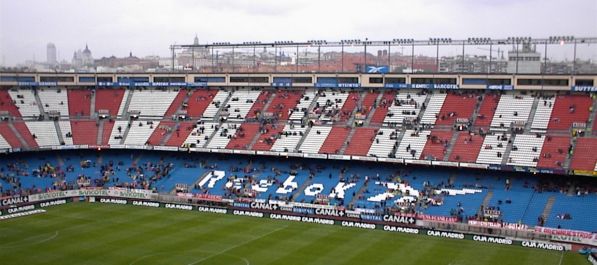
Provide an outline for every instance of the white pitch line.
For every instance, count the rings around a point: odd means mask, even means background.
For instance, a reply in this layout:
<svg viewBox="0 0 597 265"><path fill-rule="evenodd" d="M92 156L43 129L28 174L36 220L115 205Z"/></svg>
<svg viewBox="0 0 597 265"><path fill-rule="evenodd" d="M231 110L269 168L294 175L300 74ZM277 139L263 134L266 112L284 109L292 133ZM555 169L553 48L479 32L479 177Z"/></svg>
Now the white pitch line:
<svg viewBox="0 0 597 265"><path fill-rule="evenodd" d="M40 244L45 242L50 241L54 239L59 236L59 231L55 231L55 233L51 236L47 238L36 241L29 243L23 243L14 245L4 246L0 246L0 249L15 248L26 246L28 246ZM27 240L27 239L28 238L24 239Z"/></svg>
<svg viewBox="0 0 597 265"><path fill-rule="evenodd" d="M44 240L39 241L34 244L39 244L55 239L57 236L58 238L59 232L60 231L55 231L55 234L51 237Z"/></svg>
<svg viewBox="0 0 597 265"><path fill-rule="evenodd" d="M193 257L191 256L187 255L193 253L191 252L207 253L211 253L211 252L199 250L192 250L180 251L177 250L173 251L168 251L152 253L139 257L130 263L129 264L129 265L133 265L138 263L143 260L148 258L162 255L167 254L181 253L185 255L175 255L173 256L188 257Z"/></svg>
<svg viewBox="0 0 597 265"><path fill-rule="evenodd" d="M260 239L274 233L287 228L289 226L287 225L279 228L266 233L260 236L244 242L231 246L225 249L208 256L188 264L186 265L193 265L198 264L213 257L223 254L235 248L245 245L249 243ZM243 258L246 264L249 265L251 264L244 258Z"/></svg>
<svg viewBox="0 0 597 265"><path fill-rule="evenodd" d="M134 262L129 263L129 265L133 265L139 262L140 261L150 257L152 257L169 253L179 252L177 251L169 251L167 252L159 252L146 255L140 257L133 261Z"/></svg>

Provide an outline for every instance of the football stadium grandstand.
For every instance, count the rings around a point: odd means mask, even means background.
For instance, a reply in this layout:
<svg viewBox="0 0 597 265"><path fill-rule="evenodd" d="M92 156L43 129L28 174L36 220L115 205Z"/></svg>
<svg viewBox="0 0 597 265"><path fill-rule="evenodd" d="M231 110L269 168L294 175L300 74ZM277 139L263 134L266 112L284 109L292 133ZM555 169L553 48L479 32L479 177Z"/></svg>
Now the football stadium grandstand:
<svg viewBox="0 0 597 265"><path fill-rule="evenodd" d="M75 201L82 200L129 204L155 203L159 206L290 220L314 217L317 222L422 234L443 237L478 240L481 234L486 242L555 250L579 250L597 246L597 180L591 177L597 176L597 75L554 75L346 73L332 75L324 73L46 73L2 72L0 77L0 168L1 216L10 216L46 206L56 200Z"/></svg>

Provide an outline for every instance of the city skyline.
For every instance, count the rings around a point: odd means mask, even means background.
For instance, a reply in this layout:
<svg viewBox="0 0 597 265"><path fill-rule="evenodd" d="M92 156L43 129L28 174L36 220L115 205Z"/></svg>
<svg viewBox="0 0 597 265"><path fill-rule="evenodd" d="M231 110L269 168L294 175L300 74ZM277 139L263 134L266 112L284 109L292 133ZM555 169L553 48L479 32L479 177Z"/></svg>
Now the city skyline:
<svg viewBox="0 0 597 265"><path fill-rule="evenodd" d="M196 33L199 37L200 43L286 40L301 41L312 39L338 40L343 39L365 38L381 40L399 37L421 39L436 37L466 38L476 36L498 38L513 36L545 37L553 35L573 35L579 37L597 36L597 2L590 0L573 0L565 3L553 0L545 1L532 0L516 1L478 1L466 0L444 1L431 0L395 2L382 0L364 3L357 1L331 1L321 2L306 0L292 2L267 0L257 1L220 1L210 0L194 2L181 0L177 1L86 1L82 3L70 0L54 1L48 3L29 0L21 1L0 0L0 51L4 65L13 65L32 59L35 53L37 60L44 57L46 45L49 41L56 45L60 60L69 60L72 53L87 44L92 47L96 58L114 56L125 57L130 51L142 57L149 55L169 56L168 46L173 43L190 44ZM75 10L66 16L58 10ZM26 16L17 15L23 13L30 14Z"/></svg>

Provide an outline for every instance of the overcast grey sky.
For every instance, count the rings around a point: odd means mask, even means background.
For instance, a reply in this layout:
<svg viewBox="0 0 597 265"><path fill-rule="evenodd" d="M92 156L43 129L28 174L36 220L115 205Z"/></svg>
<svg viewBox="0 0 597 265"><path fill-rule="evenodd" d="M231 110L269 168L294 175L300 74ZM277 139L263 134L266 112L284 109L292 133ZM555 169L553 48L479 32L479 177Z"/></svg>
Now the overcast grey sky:
<svg viewBox="0 0 597 265"><path fill-rule="evenodd" d="M0 55L5 64L10 65L35 57L40 61L45 61L45 47L48 42L55 43L59 53L59 59L71 60L74 50L83 48L87 42L95 58L112 55L125 56L130 50L136 55L169 55L168 45L172 43L190 43L197 33L201 43L225 41L231 42L289 40L300 41L315 39L337 40L357 38L375 40L398 38L426 39L430 37L450 37L454 39L472 37L489 37L496 38L514 36L546 37L552 35L573 35L579 37L597 36L597 0L297 0L291 1L279 0L86 0L0 0Z"/></svg>

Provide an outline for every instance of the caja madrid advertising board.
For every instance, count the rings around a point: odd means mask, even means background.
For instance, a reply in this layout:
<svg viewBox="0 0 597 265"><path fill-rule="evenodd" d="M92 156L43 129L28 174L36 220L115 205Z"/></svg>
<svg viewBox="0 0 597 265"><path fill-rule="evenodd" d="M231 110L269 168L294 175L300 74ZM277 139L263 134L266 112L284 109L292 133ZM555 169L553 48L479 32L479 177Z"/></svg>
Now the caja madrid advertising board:
<svg viewBox="0 0 597 265"><path fill-rule="evenodd" d="M307 216L303 215L283 214L290 211L284 211L276 204L270 204L263 202L254 202L248 203L248 207L243 209L230 209L222 207L216 207L178 203L168 203L149 200L137 200L136 198L108 197L97 196L97 194L124 194L101 190L81 192L77 190L47 194L33 198L37 200L43 198L55 198L51 200L43 200L35 204L16 206L3 210L1 216L13 217L13 215L23 216L46 207L64 204L72 200L68 198L60 198L66 196L84 194L89 194L93 197L98 197L95 202L110 204L125 204L143 207L159 207L187 211L205 212L219 214L229 214L252 217L331 225L363 229L378 229L393 232L416 234L460 240L466 239L484 243L507 245L516 245L524 247L559 251L570 250L572 245L543 241L518 241L508 238L469 234L452 231L429 230L416 227L404 227L399 224L411 225L416 221L414 216L403 215L379 215L380 223L368 223L367 220L355 221L350 220L347 215L339 218L340 212L347 213L343 210L334 211L326 207L314 207ZM561 235L566 234L578 237L578 233L564 232L559 230L555 231L541 229L542 232ZM316 216L327 214L334 219L320 218ZM580 235L580 237L590 237L591 233ZM363 215L374 215L370 213L359 213ZM350 215L357 213L349 210ZM298 207L284 206L296 209Z"/></svg>

